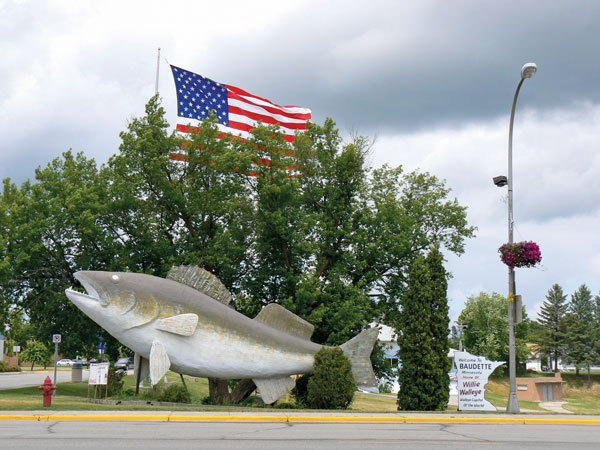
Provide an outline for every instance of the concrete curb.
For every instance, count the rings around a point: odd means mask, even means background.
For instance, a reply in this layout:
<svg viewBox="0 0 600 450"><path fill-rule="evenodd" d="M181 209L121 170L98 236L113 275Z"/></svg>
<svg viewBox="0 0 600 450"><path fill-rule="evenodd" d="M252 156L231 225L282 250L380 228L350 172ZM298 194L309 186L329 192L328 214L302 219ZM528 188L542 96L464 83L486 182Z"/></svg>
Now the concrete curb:
<svg viewBox="0 0 600 450"><path fill-rule="evenodd" d="M456 416L410 416L388 415L309 415L233 414L148 413L144 414L102 413L91 414L87 413L60 412L47 414L38 412L26 413L0 413L0 421L16 420L43 421L142 421L165 422L263 422L286 423L390 423L409 424L425 423L440 424L453 423L468 424L491 424L558 425L562 424L577 425L593 425L600 426L600 417L529 417L523 416L509 417L470 416L466 417Z"/></svg>

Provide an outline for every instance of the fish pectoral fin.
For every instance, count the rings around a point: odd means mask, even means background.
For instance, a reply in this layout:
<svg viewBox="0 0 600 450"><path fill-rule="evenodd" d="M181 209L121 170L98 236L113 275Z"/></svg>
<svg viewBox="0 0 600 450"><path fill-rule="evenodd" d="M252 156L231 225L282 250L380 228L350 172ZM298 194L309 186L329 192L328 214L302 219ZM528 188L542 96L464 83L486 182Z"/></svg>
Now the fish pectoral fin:
<svg viewBox="0 0 600 450"><path fill-rule="evenodd" d="M260 393L262 399L265 404L269 404L273 403L280 398L286 395L295 385L295 380L288 376L278 378L260 379L253 379Z"/></svg>
<svg viewBox="0 0 600 450"><path fill-rule="evenodd" d="M157 329L179 335L186 336L191 336L194 332L197 326L199 318L195 313L187 313L160 319L158 320L155 326Z"/></svg>
<svg viewBox="0 0 600 450"><path fill-rule="evenodd" d="M164 345L159 340L154 340L151 348L149 362L149 368L151 384L154 386L159 382L169 369L171 364Z"/></svg>

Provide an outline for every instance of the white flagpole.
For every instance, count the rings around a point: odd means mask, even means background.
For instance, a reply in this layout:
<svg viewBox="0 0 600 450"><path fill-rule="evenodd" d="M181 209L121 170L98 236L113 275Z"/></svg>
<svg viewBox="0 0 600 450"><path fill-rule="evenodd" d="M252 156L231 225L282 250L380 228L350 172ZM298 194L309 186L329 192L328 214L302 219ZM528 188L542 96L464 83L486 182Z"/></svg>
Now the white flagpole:
<svg viewBox="0 0 600 450"><path fill-rule="evenodd" d="M155 90L155 95L159 94L158 93L159 74L160 58L160 46L158 49L157 62L156 71Z"/></svg>

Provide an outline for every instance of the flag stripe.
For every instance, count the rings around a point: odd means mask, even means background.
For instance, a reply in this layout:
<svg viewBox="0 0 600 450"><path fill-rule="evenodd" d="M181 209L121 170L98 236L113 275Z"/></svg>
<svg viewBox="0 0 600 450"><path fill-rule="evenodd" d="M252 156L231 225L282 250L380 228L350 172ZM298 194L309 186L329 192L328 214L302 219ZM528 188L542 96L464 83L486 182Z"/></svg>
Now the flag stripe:
<svg viewBox="0 0 600 450"><path fill-rule="evenodd" d="M245 107L250 107L250 105L261 110L266 114L275 114L292 119L303 120L305 121L311 118L311 114L303 112L295 113L287 111L276 105L270 104L266 104L263 102L254 101L254 99L239 95L235 92L227 91L227 95L230 103L233 100L237 101L239 106Z"/></svg>
<svg viewBox="0 0 600 450"><path fill-rule="evenodd" d="M282 123L284 126L291 127L298 125L303 125L306 129L306 120L302 119L291 118L277 114L270 113L262 108L253 105L241 104L236 100L229 100L229 113L236 113L256 116L256 118L264 123Z"/></svg>
<svg viewBox="0 0 600 450"><path fill-rule="evenodd" d="M249 131L255 127L255 122L251 123L239 122L230 120L229 124L231 129L241 131L246 131L250 135ZM283 137L287 142L293 142L296 137L292 134L287 134L284 130Z"/></svg>
<svg viewBox="0 0 600 450"><path fill-rule="evenodd" d="M305 124L294 124L290 127L287 127L282 124L271 118L262 116L258 116L254 114L245 114L243 110L239 113L235 113L233 112L229 114L229 127L235 128L232 124L232 122L239 122L244 123L250 125L254 127L258 126L258 123L261 122L264 124L271 124L279 126L281 128L280 132L281 131L287 134L294 135L295 130L302 130L306 129Z"/></svg>
<svg viewBox="0 0 600 450"><path fill-rule="evenodd" d="M247 99L248 102L254 103L258 105L266 106L270 106L275 108L279 110L283 113L294 115L303 115L306 120L311 119L311 109L290 105L281 106L274 103L264 98L254 95L235 86L224 84L229 91Z"/></svg>
<svg viewBox="0 0 600 450"><path fill-rule="evenodd" d="M240 128L226 127L220 124L217 124L217 128L222 132L217 136L220 140L227 135L233 135L233 137L238 137L242 139L249 139L252 135L245 129L252 129L253 127L247 124L240 123ZM199 133L199 127L190 125L181 124L177 124L176 127L177 131L184 133ZM283 134L283 137L286 142L294 142L295 136L287 134Z"/></svg>

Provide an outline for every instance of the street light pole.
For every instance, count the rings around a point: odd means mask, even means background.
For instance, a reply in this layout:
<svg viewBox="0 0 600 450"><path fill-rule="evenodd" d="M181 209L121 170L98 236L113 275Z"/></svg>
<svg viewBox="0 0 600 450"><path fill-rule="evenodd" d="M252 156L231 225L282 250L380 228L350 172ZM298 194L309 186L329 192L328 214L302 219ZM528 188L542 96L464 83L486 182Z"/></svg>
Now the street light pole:
<svg viewBox="0 0 600 450"><path fill-rule="evenodd" d="M515 274L514 267L509 267L508 280L508 301L509 343L509 397L506 411L509 413L520 413L517 395L516 382L516 359L515 336L515 317L516 293ZM513 245L513 229L514 225L513 210L513 178L512 155L513 127L516 104L521 87L525 79L530 78L537 72L537 66L533 63L526 63L521 70L521 78L518 84L514 95L511 112L509 130L508 163L508 243Z"/></svg>

